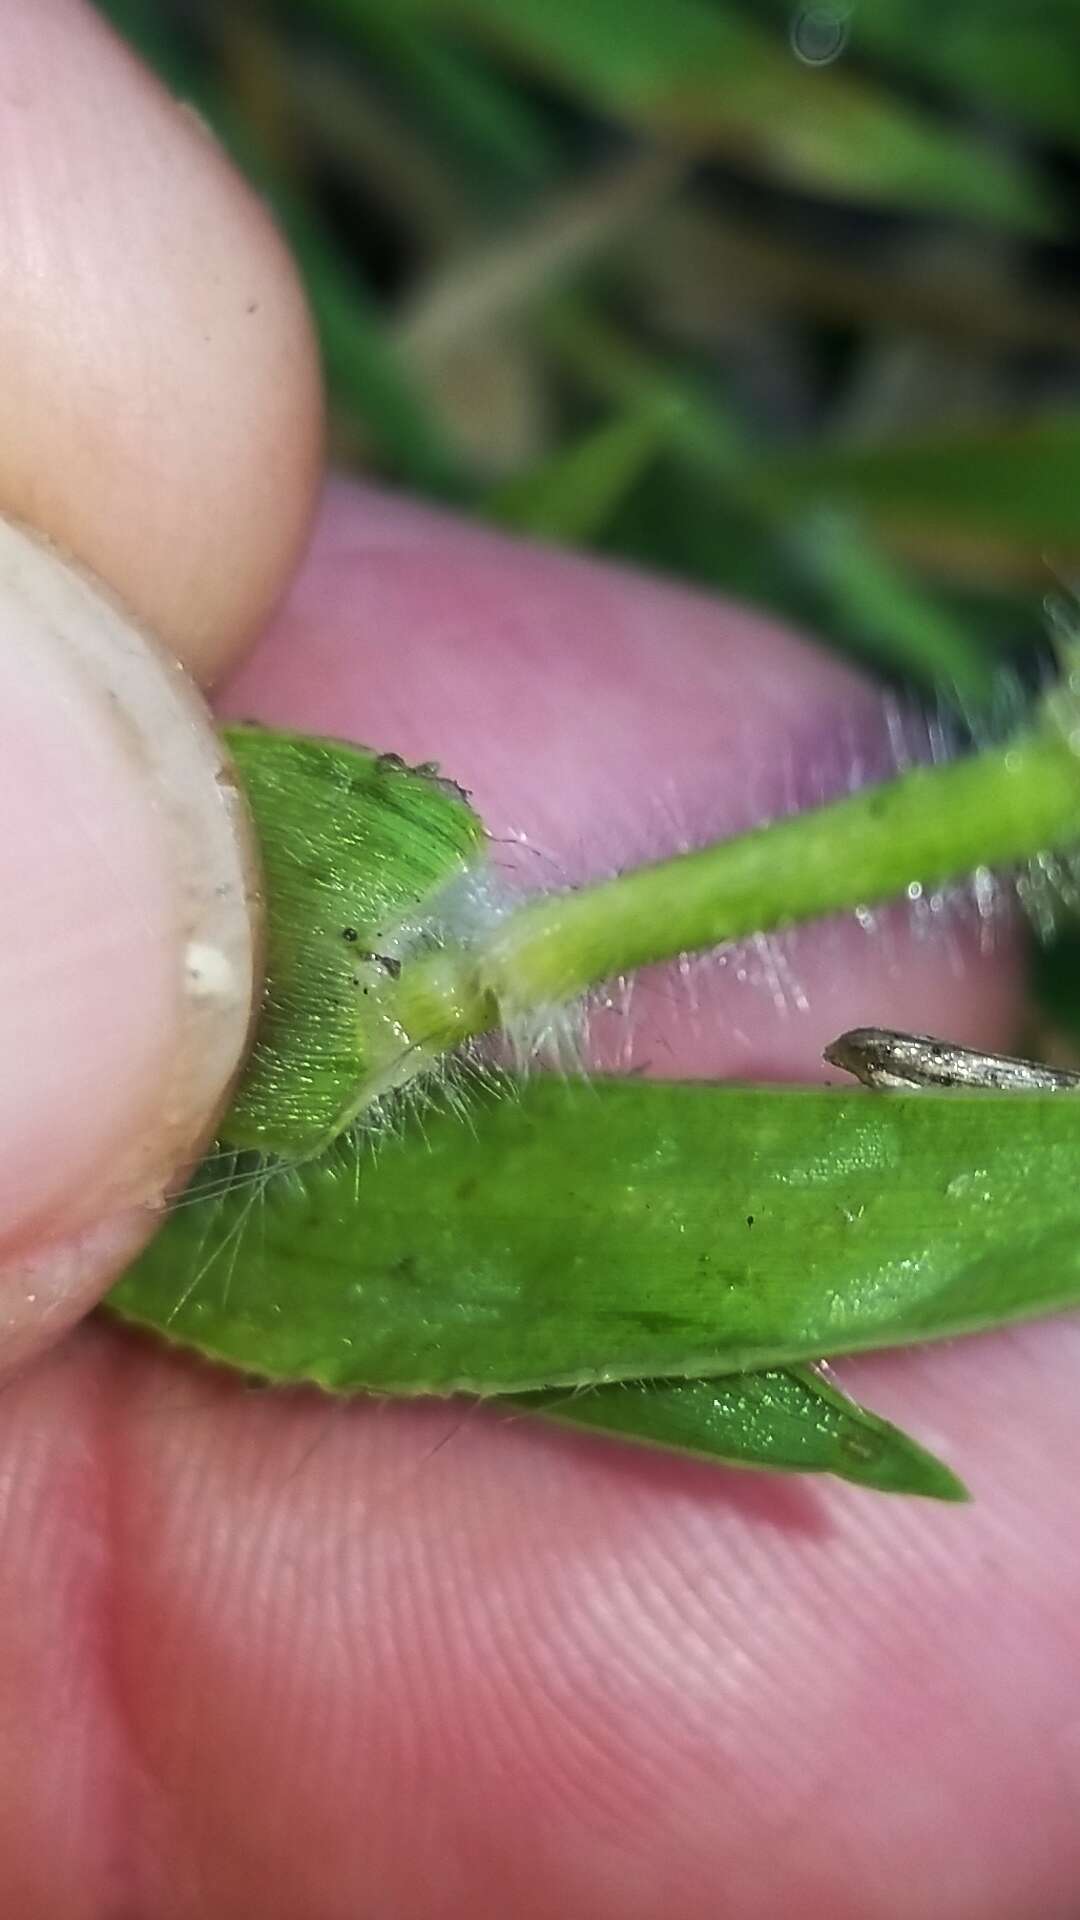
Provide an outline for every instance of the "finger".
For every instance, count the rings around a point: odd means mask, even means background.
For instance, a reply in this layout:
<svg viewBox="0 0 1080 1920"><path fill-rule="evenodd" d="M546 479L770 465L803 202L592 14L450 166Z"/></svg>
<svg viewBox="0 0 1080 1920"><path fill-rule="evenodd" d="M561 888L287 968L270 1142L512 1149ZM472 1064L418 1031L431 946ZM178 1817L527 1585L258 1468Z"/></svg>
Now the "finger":
<svg viewBox="0 0 1080 1920"><path fill-rule="evenodd" d="M652 1920L670 1901L691 1920L769 1920L789 1910L812 1920L1016 1920L1017 1914L1069 1914L1079 1876L1076 1611L1080 1596L1080 1534L1070 1499L1075 1459L1076 1333L1043 1327L876 1366L873 1389L951 1458L973 1487L977 1504L962 1510L649 1458L461 1408L336 1408L247 1393L171 1361L99 1374L95 1433L122 1459L113 1599L126 1773L116 1816L121 1859L156 1854L132 1885L132 1909L148 1916L267 1914L268 1920L358 1908L427 1920L518 1914ZM66 1625L58 1610L21 1640L21 1664L44 1726L57 1710L56 1668ZM102 1722L87 1714L86 1752L100 1750ZM202 1908L177 1893L197 1871Z"/></svg>
<svg viewBox="0 0 1080 1920"><path fill-rule="evenodd" d="M249 860L242 819L205 712L149 631L206 676L236 654L278 594L307 528L320 435L319 389L309 326L294 272L269 222L205 133L131 59L93 11L71 0L0 0L4 55L0 150L7 214L0 274L0 506L50 539L51 553L10 526L0 529L0 634L3 948L0 954L0 1366L9 1366L87 1309L153 1222L146 1208L207 1136L235 1073L249 1023L255 968ZM101 594L59 560L61 548L108 582Z"/></svg>
<svg viewBox="0 0 1080 1920"><path fill-rule="evenodd" d="M158 1918L384 1911L413 1920L492 1914L651 1917L674 1901L689 1920L767 1920L787 1910L838 1920L968 1920L1066 1911L1080 1867L1072 1646L1080 1583L1080 1541L1061 1476L1074 1432L1075 1358L1059 1327L878 1364L872 1384L972 1481L978 1504L957 1511L660 1460L459 1409L374 1408L251 1389L89 1328L0 1399L0 1603L14 1628L0 1655L0 1889L14 1912L46 1871L47 1912L124 1909ZM553 794L594 751L607 773L594 792L635 831L644 785L631 751L617 768L597 717L621 661L613 724L624 742L657 743L658 687L645 634L681 669L666 684L686 717L668 771L705 770L695 710L709 708L717 744L742 700L746 751L711 757L710 807L745 810L745 778L846 728L858 683L766 623L622 575L501 543L392 503L341 495L281 626L230 698L299 724L347 725L475 779L487 815L587 845L593 819ZM959 986L898 927L923 975L927 1018L999 1029L1007 1008L994 968L972 943ZM870 935L841 961L847 990L865 993L881 954ZM524 709L544 701L531 751L527 764L512 745ZM762 1029L777 1018L765 998L733 985L760 1013ZM286 689L292 646L308 665ZM561 650L567 621L580 641L574 658ZM69 1739L48 1738L62 1706Z"/></svg>
<svg viewBox="0 0 1080 1920"><path fill-rule="evenodd" d="M27 533L0 521L0 702L6 742L0 760L0 875L4 936L0 952L0 1302L0 1362L9 1367L91 1305L108 1277L149 1231L169 1178L195 1155L238 1068L249 1028L256 976L254 863L248 852L244 812L203 705L171 661L98 591Z"/></svg>
<svg viewBox="0 0 1080 1920"><path fill-rule="evenodd" d="M264 211L196 119L170 99L83 0L0 0L5 79L0 109L0 175L5 181L5 243L0 261L0 508L38 528L97 573L158 636L202 677L211 677L258 630L289 576L306 533L320 454L321 422L317 366L310 326L294 269Z"/></svg>

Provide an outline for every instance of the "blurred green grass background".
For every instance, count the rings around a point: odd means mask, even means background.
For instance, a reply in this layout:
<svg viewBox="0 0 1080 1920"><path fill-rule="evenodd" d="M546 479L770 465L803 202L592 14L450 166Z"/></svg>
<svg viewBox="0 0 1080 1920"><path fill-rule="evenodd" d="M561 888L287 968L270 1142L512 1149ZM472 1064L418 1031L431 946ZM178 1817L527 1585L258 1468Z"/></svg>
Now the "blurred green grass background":
<svg viewBox="0 0 1080 1920"><path fill-rule="evenodd" d="M98 0L101 10L216 131L276 210L304 272L323 341L336 460L530 533L626 557L790 615L891 682L953 707L977 732L1047 670L1052 617L1070 617L1070 584L1080 566L1080 0L562 0ZM1040 972L1044 992L1080 1034L1080 982L1060 955Z"/></svg>

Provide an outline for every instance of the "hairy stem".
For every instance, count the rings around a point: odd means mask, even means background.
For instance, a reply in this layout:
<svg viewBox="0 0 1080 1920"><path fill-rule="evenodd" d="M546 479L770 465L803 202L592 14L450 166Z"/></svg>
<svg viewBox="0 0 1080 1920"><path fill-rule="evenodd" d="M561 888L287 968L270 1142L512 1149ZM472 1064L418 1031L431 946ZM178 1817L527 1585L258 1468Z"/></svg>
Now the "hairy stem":
<svg viewBox="0 0 1080 1920"><path fill-rule="evenodd" d="M430 1054L501 1026L532 1009L564 1001L614 975L748 935L895 897L914 883L937 886L983 865L1009 865L1080 839L1080 766L1075 733L1047 723L1011 744L941 767L916 769L886 784L708 847L641 868L598 885L530 901L468 950L449 948L413 959L382 995L382 1008L412 1045Z"/></svg>

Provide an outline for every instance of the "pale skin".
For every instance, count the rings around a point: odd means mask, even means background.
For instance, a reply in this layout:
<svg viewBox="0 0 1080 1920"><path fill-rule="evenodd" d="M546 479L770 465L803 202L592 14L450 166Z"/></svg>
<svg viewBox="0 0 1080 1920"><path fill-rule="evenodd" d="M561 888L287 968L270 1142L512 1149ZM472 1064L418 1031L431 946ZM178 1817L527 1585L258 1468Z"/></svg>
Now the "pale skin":
<svg viewBox="0 0 1080 1920"><path fill-rule="evenodd" d="M313 1395L270 1396L82 1319L146 1222L130 1212L74 1239L62 1181L0 1266L0 1359L13 1367L0 1400L0 1912L25 1915L432 1920L485 1916L766 1920L784 1910L829 1920L1013 1920L1070 1913L1080 1875L1076 1324L1071 1320L845 1368L844 1378L947 1456L977 1497L962 1512L667 1462L446 1408L329 1407ZM364 738L462 777L497 835L522 830L567 872L636 857L777 803L833 750L839 779L855 734L872 757L883 731L875 698L811 647L749 615L627 575L526 550L385 495L336 485L322 501L314 546L281 614L265 626L311 507L320 422L310 345L287 262L249 200L82 11L63 0L0 0L6 83L0 103L0 173L41 245L3 256L2 334L0 481L6 509L60 536L80 517L87 555L208 679L245 654L222 699L228 712ZM871 1022L935 1032L981 1050L1008 1045L1019 986L1006 932L990 956L964 928L915 934L900 917L872 932L847 924L799 942L797 1003L706 969L692 1007L677 977L645 985L634 1061L652 1071L815 1077L829 1037ZM201 244L216 234L222 259L259 268L264 371L240 380L224 314L210 323ZM66 972L13 967L4 994L29 1022L35 993L86 993L96 947L74 944ZM155 303L156 243L180 204L200 244L166 253L176 277ZM0 1121L14 1140L40 1087L3 1082ZM118 1132L78 1183L109 1193ZM109 212L116 177L135 200L120 247ZM78 72L84 120L55 101L62 72ZM0 1152L0 1220L17 1223L22 1196L5 1183ZM139 983L118 994L117 1048ZM5 961L18 958L22 927L5 924ZM132 1069L132 1126L149 1124Z"/></svg>

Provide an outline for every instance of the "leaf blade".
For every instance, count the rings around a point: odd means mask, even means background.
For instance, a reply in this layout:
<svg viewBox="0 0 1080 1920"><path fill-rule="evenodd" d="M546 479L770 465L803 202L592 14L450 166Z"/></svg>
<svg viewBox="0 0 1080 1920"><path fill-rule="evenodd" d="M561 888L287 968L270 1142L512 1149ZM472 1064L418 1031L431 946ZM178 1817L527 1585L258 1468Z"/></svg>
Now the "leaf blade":
<svg viewBox="0 0 1080 1920"><path fill-rule="evenodd" d="M967 431L859 447L820 446L760 461L755 478L779 502L820 504L823 498L852 506L885 531L895 533L972 535L1041 552L1048 543L1072 552L1080 551L1080 416L1074 412L1041 416L1015 424L990 423Z"/></svg>
<svg viewBox="0 0 1080 1920"><path fill-rule="evenodd" d="M815 1368L805 1367L723 1377L707 1381L650 1381L618 1383L566 1395L557 1391L519 1398L509 1403L560 1423L725 1464L787 1472L824 1473L876 1490L955 1501L968 1499L967 1491L951 1470L902 1431L844 1395Z"/></svg>
<svg viewBox="0 0 1080 1920"><path fill-rule="evenodd" d="M594 0L584 7L579 0L409 0L412 16L469 31L562 85L596 111L617 116L632 126L702 149L730 153L742 166L827 193L917 209L949 211L1026 231L1053 230L1057 216L1044 185L1021 165L1009 162L985 142L957 133L940 119L850 71L808 68L795 60L784 37L763 30L736 7L697 0ZM354 0L319 0L344 25Z"/></svg>
<svg viewBox="0 0 1080 1920"><path fill-rule="evenodd" d="M454 1113L426 1114L357 1165L353 1142L267 1186L254 1213L253 1189L230 1189L181 1206L110 1297L112 1310L214 1357L272 1378L310 1379L336 1390L496 1393L657 1376L706 1377L957 1334L1062 1309L1080 1300L1080 1200L1075 1193L1080 1106L1061 1096L891 1095L612 1080L588 1084L539 1079L510 1097L477 1100L466 1127Z"/></svg>

